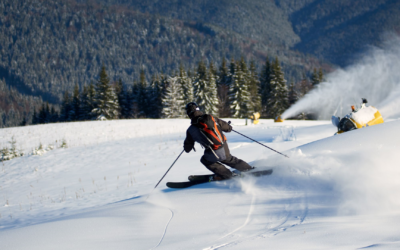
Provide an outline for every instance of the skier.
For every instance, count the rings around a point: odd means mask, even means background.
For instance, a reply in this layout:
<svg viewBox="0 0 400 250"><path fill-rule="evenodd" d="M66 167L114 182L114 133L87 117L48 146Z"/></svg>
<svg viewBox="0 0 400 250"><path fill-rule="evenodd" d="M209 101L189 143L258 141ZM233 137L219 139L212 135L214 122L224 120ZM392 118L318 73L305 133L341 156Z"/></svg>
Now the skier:
<svg viewBox="0 0 400 250"><path fill-rule="evenodd" d="M248 163L231 155L229 149L226 138L221 131L227 132L231 132L233 127L226 122L207 114L203 114L195 102L189 102L185 108L187 114L191 120L191 125L187 130L186 137L184 141L184 149L188 154L194 147L194 143L197 142L201 144L205 149L204 154L200 161L208 169L214 173L214 180L220 180L232 178L232 172L223 165L224 164L243 172L253 169ZM211 123L209 127L203 128L207 122Z"/></svg>

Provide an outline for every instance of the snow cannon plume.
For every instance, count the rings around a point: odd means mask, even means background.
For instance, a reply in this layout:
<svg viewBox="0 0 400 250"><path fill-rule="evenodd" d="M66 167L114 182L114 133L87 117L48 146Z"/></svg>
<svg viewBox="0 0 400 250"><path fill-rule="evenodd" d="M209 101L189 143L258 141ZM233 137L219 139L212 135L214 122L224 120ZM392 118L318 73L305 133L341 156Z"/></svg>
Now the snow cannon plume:
<svg viewBox="0 0 400 250"><path fill-rule="evenodd" d="M382 48L373 47L366 52L357 63L344 69L339 69L327 75L326 80L318 85L290 108L281 115L283 119L296 116L302 113L314 114L317 119L322 119L329 120L333 114L341 117L348 113L349 106L357 104L360 97L365 97L379 109L386 120L388 117L395 118L400 117L400 76L400 38L397 36L392 36L389 40L382 45Z"/></svg>

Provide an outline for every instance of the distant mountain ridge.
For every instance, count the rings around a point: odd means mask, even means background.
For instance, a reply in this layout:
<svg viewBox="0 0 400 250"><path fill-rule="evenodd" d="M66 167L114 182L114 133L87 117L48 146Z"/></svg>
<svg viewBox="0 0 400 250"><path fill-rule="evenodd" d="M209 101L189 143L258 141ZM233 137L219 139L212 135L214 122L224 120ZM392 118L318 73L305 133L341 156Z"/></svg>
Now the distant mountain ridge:
<svg viewBox="0 0 400 250"><path fill-rule="evenodd" d="M205 0L201 1L189 0L95 0L107 4L120 4L130 6L140 11L185 20L189 20L213 24L239 33L252 39L265 40L276 45L286 46L304 53L314 55L321 59L343 67L352 62L353 55L363 50L369 45L379 46L382 41L382 34L389 32L400 33L400 0L359 0L355 1L341 0L278 0L272 1L254 0L248 1L230 0Z"/></svg>
<svg viewBox="0 0 400 250"><path fill-rule="evenodd" d="M360 0L356 1L338 0L326 0L324 1L316 0L290 15L290 19L293 25L293 30L301 37L301 42L297 43L293 48L305 53L309 53L329 61L334 64L345 66L352 63L355 55L363 51L370 45L376 46L380 46L385 38L385 33L390 33L399 34L400 30L400 1L396 0Z"/></svg>

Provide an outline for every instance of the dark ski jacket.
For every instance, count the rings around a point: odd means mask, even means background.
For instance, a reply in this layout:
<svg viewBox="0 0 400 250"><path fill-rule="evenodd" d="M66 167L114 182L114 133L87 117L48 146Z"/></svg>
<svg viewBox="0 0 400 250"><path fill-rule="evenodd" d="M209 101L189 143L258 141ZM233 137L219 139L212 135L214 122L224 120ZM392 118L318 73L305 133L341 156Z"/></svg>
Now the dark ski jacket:
<svg viewBox="0 0 400 250"><path fill-rule="evenodd" d="M209 143L205 136L201 133L199 128L193 124L197 122L197 117L204 114L200 111L195 111L193 116L191 119L191 126L187 130L186 134L186 138L184 141L184 148L185 152L189 153L193 149L195 142L200 143L205 149L204 156L208 161L213 162L225 160L226 158L224 147L228 145L224 145L224 146L217 150L213 150L206 146L210 144ZM226 122L221 120L214 116L216 122L219 127L220 125L222 132L232 132L232 127Z"/></svg>

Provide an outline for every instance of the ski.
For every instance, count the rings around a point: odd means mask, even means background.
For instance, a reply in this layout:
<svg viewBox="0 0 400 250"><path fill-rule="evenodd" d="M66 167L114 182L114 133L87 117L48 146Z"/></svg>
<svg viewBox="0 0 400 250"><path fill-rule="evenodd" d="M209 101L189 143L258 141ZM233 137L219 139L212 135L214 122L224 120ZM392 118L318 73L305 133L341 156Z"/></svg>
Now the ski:
<svg viewBox="0 0 400 250"><path fill-rule="evenodd" d="M210 175L192 175L187 178L191 181L181 182L168 182L166 183L167 187L172 188L185 188L204 183L216 181L213 174L208 174ZM272 169L268 169L268 170L255 171L245 172L234 171L233 174L234 174L232 179L243 178L241 177L251 176L255 176L257 177L267 175L271 175L273 171ZM227 180L223 180L221 181L225 181Z"/></svg>
<svg viewBox="0 0 400 250"><path fill-rule="evenodd" d="M206 182L210 181L210 178L214 179L214 174L209 174L207 175L190 175L188 178L189 181L194 182L198 182L198 181L202 182Z"/></svg>
<svg viewBox="0 0 400 250"><path fill-rule="evenodd" d="M205 181L194 181L178 182L168 182L166 183L167 187L172 188L185 188L193 186L199 184L210 182L209 180Z"/></svg>

